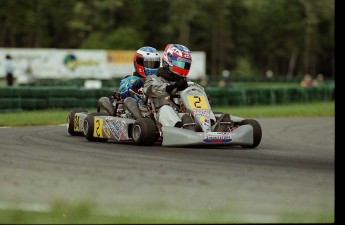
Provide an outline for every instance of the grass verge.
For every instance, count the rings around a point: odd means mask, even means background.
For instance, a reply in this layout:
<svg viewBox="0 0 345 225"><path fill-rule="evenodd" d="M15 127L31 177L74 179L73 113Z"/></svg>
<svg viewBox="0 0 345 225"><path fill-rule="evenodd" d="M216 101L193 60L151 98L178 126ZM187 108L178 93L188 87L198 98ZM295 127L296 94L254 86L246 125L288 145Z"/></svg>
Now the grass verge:
<svg viewBox="0 0 345 225"><path fill-rule="evenodd" d="M301 104L273 105L254 106L234 107L213 107L213 111L224 112L237 116L245 118L282 117L307 117L330 116L335 116L335 104L333 100L332 102L321 102ZM67 120L67 116L71 109L58 109L54 110L32 111L9 112L0 113L0 126L18 126L41 125L47 125L64 124ZM89 112L96 112L96 109L89 109Z"/></svg>
<svg viewBox="0 0 345 225"><path fill-rule="evenodd" d="M0 223L3 224L174 224L231 223L323 223L329 223L334 222L334 216L331 210L325 210L321 213L311 212L306 212L286 211L274 213L261 218L256 214L241 214L236 210L226 209L214 211L206 209L201 211L184 211L177 209L169 209L162 206L158 208L153 206L148 206L145 208L140 208L136 206L129 208L120 206L116 209L100 210L95 203L85 201L72 203L68 203L62 200L53 203L45 210L23 210L16 208L0 210Z"/></svg>

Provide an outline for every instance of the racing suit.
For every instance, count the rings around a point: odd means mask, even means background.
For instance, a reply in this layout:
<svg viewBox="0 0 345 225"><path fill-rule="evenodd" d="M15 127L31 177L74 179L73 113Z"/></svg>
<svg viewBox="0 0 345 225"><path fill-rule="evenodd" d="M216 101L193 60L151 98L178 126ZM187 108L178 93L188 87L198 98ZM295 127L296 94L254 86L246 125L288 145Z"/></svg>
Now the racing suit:
<svg viewBox="0 0 345 225"><path fill-rule="evenodd" d="M131 90L139 94L140 94L142 86L143 86L143 79L140 75L135 72L134 71L133 75L128 75L120 81L119 92L115 91L108 93L106 97L103 97L99 99L99 103L98 104L107 111L110 115L114 115L113 105L116 100L125 99L129 97L133 98L133 101L138 103L137 105L141 108L143 102L141 98L137 95L132 93ZM118 109L118 111L122 111L124 109ZM127 108L126 107L126 112L128 112Z"/></svg>
<svg viewBox="0 0 345 225"><path fill-rule="evenodd" d="M124 99L127 97L134 97L137 101L138 103L142 103L142 100L136 95L132 95L134 94L129 91L132 90L137 93L141 92L139 90L143 85L143 78L135 72L134 71L133 75L129 75L124 78L120 81L119 92L121 96L122 99Z"/></svg>
<svg viewBox="0 0 345 225"><path fill-rule="evenodd" d="M162 67L158 69L157 75L152 75L147 77L144 82L143 91L147 97L150 97L154 104L156 109L158 109L158 116L157 120L164 126L178 126L178 127L182 126L182 122L179 114L173 108L170 104L170 102L167 97L169 97L174 86L178 83L180 79L185 79L183 78L179 78L169 75L169 71L167 71ZM185 85L180 86L180 90L184 90L187 86L187 82L185 82Z"/></svg>

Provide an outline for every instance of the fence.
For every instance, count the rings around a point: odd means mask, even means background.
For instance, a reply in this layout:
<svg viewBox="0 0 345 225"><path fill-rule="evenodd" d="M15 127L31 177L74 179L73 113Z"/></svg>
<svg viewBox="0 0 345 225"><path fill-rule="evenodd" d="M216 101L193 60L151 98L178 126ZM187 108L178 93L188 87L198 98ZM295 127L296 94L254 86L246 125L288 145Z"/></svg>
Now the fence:
<svg viewBox="0 0 345 225"><path fill-rule="evenodd" d="M114 90L113 88L88 89L68 86L62 87L44 87L34 86L32 87L0 87L0 111L38 110L39 109L51 109L58 108L67 109L80 107L87 108L95 107L99 98ZM334 86L325 85L327 86L300 88L239 88L223 88L209 87L205 89L213 106L229 106L260 105L275 104L298 103L304 103L316 101L327 101L334 100Z"/></svg>
<svg viewBox="0 0 345 225"><path fill-rule="evenodd" d="M232 89L212 88L207 88L207 92L211 101L211 105L220 106L236 105L240 106L251 105L271 105L276 104L299 103L303 103L319 101L327 101L334 100L334 86L322 86L318 87L312 87L302 88L298 87L296 88L292 87L280 88L248 88L244 89L236 88Z"/></svg>

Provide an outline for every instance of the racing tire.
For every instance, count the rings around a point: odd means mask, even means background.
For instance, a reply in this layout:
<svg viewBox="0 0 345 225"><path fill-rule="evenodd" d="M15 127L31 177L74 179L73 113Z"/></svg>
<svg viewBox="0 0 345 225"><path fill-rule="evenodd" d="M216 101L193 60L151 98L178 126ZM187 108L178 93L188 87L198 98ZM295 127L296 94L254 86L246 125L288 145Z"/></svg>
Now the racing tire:
<svg viewBox="0 0 345 225"><path fill-rule="evenodd" d="M152 146L155 142L157 140L156 127L155 122L150 118L139 118L133 123L132 130L132 138L134 143L139 146Z"/></svg>
<svg viewBox="0 0 345 225"><path fill-rule="evenodd" d="M83 123L84 129L84 135L87 140L91 142L107 142L108 139L106 138L98 138L93 136L94 130L94 117L97 116L102 116L109 115L108 113L102 112L99 112L95 113L91 113L87 115L84 121L84 125Z"/></svg>
<svg viewBox="0 0 345 225"><path fill-rule="evenodd" d="M70 112L67 117L67 127L68 133L72 136L82 136L84 135L83 132L75 132L74 129L74 120L75 114L80 112L84 112L88 113L88 111L84 109L78 108L79 109L75 109Z"/></svg>
<svg viewBox="0 0 345 225"><path fill-rule="evenodd" d="M253 144L249 145L240 145L244 148L255 148L260 144L262 137L262 131L261 126L256 120L252 119L246 119L242 121L241 121L240 125L251 125L253 128Z"/></svg>

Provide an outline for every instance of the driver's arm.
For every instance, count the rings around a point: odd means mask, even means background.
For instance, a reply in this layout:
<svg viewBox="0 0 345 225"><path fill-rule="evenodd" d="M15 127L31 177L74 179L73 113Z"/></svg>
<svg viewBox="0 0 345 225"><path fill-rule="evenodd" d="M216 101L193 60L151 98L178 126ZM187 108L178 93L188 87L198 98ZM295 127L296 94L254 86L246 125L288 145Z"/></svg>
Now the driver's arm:
<svg viewBox="0 0 345 225"><path fill-rule="evenodd" d="M166 91L166 86L170 85L169 84L159 77L158 77L154 75L151 75L146 77L143 88L143 92L146 93L144 94L150 97L160 97L167 96L168 94Z"/></svg>

